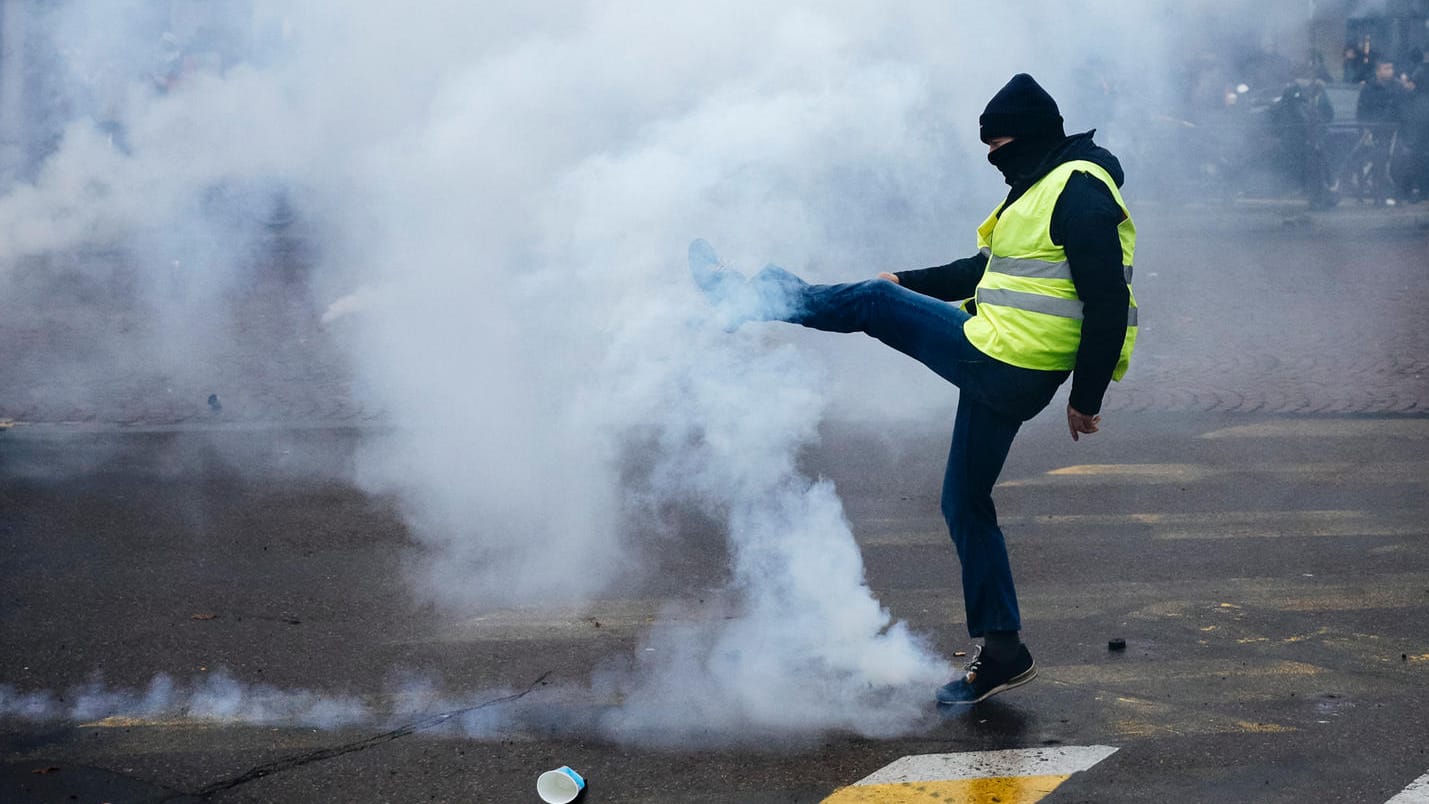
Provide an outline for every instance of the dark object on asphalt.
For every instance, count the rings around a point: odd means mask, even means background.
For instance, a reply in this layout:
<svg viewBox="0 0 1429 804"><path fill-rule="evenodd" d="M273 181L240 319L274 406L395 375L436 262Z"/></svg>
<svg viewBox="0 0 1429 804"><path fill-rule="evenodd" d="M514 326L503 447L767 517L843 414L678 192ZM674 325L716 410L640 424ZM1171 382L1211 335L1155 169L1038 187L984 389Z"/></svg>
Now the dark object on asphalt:
<svg viewBox="0 0 1429 804"><path fill-rule="evenodd" d="M1114 638L1108 641L1108 650L1113 651L1124 651L1126 648L1126 641L1122 638Z"/></svg>
<svg viewBox="0 0 1429 804"><path fill-rule="evenodd" d="M212 410L216 412L221 410L222 406L217 395L212 393L208 398L207 403Z"/></svg>

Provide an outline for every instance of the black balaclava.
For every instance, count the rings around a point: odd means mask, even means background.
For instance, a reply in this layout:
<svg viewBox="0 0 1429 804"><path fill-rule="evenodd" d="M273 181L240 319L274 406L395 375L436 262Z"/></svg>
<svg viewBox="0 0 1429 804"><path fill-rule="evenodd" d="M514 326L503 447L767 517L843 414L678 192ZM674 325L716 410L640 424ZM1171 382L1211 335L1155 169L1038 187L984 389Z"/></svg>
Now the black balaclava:
<svg viewBox="0 0 1429 804"><path fill-rule="evenodd" d="M994 95L979 119L981 139L985 144L998 137L1013 137L1012 141L989 153L987 160L1001 171L1010 186L1041 164L1053 147L1065 139L1063 121L1055 100L1029 75L1021 73L1016 75Z"/></svg>

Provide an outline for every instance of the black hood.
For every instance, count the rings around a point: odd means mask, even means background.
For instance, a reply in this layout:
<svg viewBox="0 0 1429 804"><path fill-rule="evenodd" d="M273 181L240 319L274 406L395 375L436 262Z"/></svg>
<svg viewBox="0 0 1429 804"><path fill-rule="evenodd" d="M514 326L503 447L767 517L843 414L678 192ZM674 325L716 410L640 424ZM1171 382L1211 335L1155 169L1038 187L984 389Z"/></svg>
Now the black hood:
<svg viewBox="0 0 1429 804"><path fill-rule="evenodd" d="M1089 161L1105 169L1118 187L1122 186L1125 176L1118 159L1109 151L1093 142L1094 130L1069 136L1054 144L1043 159L1030 171L1017 177L1011 184L1011 189L1003 207L1009 206L1029 188L1056 167L1066 162L1080 160Z"/></svg>
<svg viewBox="0 0 1429 804"><path fill-rule="evenodd" d="M1065 138L1062 116L1054 99L1029 74L1021 73L1014 76L989 102L979 120L981 140L986 144L999 137L1012 137L1017 139L1058 140Z"/></svg>

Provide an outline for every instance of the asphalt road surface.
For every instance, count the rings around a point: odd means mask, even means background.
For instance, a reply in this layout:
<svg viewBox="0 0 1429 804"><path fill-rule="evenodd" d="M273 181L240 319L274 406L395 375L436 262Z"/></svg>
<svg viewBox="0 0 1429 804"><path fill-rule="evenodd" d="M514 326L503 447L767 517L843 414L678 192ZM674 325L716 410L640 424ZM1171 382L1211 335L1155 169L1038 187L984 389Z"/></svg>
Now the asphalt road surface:
<svg viewBox="0 0 1429 804"><path fill-rule="evenodd" d="M721 586L726 554L717 526L693 514L682 520L658 578L580 609L526 606L453 621L416 603L403 579L412 543L393 500L363 495L347 478L355 447L385 422L350 402L320 342L276 350L274 374L225 420L210 416L197 386L149 405L141 378L113 378L124 404L106 409L43 372L41 349L70 319L12 325L0 415L17 421L0 438L0 801L534 801L537 774L566 764L586 775L588 802L1036 801L1427 801L1429 784L1429 360L1429 232L1415 211L1344 210L1308 221L1274 208L1186 218L1170 210L1145 222L1136 290L1144 308L1177 312L1151 319L1134 373L1110 400L1103 432L1073 445L1054 409L1028 425L1013 448L997 496L1040 677L1032 684L963 711L929 711L904 737L874 740L840 733L715 748L656 747L600 737L590 725L613 700L570 697L602 663L634 653L662 604ZM936 507L949 418L941 423L828 422L803 467L837 483L879 601L949 654L967 648L955 557ZM182 717L145 716L142 695L164 696L160 673L182 691L201 684L207 708ZM138 690L115 718L95 692ZM403 675L440 680L440 696L393 683ZM301 312L285 306L271 315L303 327Z"/></svg>

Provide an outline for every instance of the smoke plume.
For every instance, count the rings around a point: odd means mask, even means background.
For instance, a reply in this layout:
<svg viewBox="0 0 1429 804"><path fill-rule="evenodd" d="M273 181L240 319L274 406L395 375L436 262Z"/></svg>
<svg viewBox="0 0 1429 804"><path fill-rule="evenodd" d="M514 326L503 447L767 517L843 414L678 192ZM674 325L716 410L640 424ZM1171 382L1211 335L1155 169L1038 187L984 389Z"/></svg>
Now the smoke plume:
<svg viewBox="0 0 1429 804"><path fill-rule="evenodd" d="M707 237L746 270L773 261L817 282L942 263L974 251L969 226L1001 197L1000 179L983 161L975 120L985 101L1013 72L1031 72L1062 102L1070 132L1099 125L1112 145L1129 135L1111 119L1088 119L1078 71L1092 57L1124 60L1151 76L1172 44L1161 7L1041 2L1000 7L969 3L548 3L528 8L462 3L299 2L177 4L167 18L126 3L36 5L30 29L48 37L59 103L37 124L53 134L53 148L0 199L0 289L23 294L27 273L69 255L119 252L152 319L123 367L198 381L227 343L207 325L253 269L280 208L294 210L314 251L306 288L327 338L342 346L364 405L383 412L383 431L363 447L356 479L366 490L397 495L416 543L409 567L414 594L457 616L515 604L578 603L620 593L646 560L634 538L663 505L697 506L728 531L731 582L718 605L650 635L642 662L596 674L593 691L626 701L602 723L611 732L667 740L752 727L790 734L837 728L884 734L910 728L949 667L875 599L835 488L796 467L823 416L947 415L951 392L915 366L866 342L757 323L727 334L689 282L683 254L690 238ZM55 360L55 371L84 388L111 370L116 356L82 352ZM672 718L672 703L694 701L699 713ZM1143 98L1167 91L1148 77Z"/></svg>

